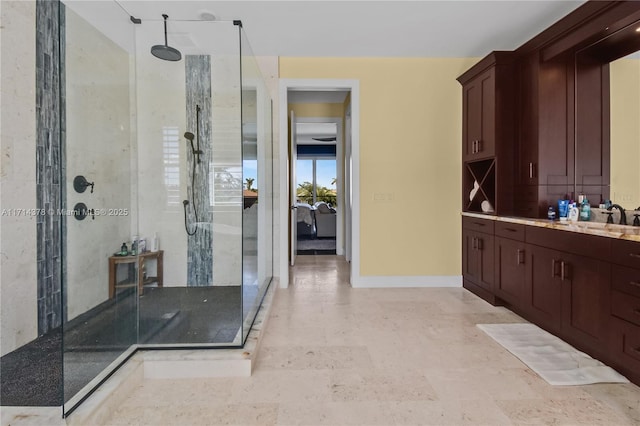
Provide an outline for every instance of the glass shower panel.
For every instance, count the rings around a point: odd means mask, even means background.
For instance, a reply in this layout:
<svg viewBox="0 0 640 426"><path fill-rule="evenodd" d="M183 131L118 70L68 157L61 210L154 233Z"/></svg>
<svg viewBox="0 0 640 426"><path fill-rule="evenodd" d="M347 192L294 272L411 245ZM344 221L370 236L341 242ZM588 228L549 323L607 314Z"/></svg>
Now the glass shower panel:
<svg viewBox="0 0 640 426"><path fill-rule="evenodd" d="M139 235L146 247L142 286L139 297L139 343L143 345L199 346L240 345L242 318L242 178L240 64L238 26L225 21L177 21L169 18L167 22L168 45L181 52L181 60L171 62L154 56L150 47L164 43L163 20L144 19L136 28L136 54L137 94Z"/></svg>
<svg viewBox="0 0 640 426"><path fill-rule="evenodd" d="M272 277L273 234L272 219L273 202L272 195L272 105L270 96L256 59L244 31L240 28L242 92L242 150L243 172L242 255L242 266L243 292L242 296L243 320L243 343L247 337L264 295Z"/></svg>
<svg viewBox="0 0 640 426"><path fill-rule="evenodd" d="M137 290L136 257L131 253L121 253L125 244L130 251L133 236L137 234L136 202L134 190L136 185L135 160L135 123L131 118L134 114L134 75L131 71L134 35L133 26L128 17L115 2L95 2L91 11L84 2L71 2L62 5L60 81L63 149L60 156L62 211L53 213L62 217L61 236L63 251L62 282L64 401L66 410L70 409L103 378L123 361L132 350L138 339L137 316ZM90 17L101 16L98 21Z"/></svg>

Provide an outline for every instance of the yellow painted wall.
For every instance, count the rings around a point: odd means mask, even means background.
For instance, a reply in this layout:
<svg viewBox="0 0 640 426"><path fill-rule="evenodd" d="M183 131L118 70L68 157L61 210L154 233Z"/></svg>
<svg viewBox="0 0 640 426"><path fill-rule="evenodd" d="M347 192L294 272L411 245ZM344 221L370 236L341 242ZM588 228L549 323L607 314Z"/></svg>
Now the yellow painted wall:
<svg viewBox="0 0 640 426"><path fill-rule="evenodd" d="M477 62L479 58L316 58L280 57L280 78L313 78L356 79L360 81L360 228L361 276L395 276L461 275L461 219L460 215L462 98L460 84L454 79ZM374 201L374 194L391 195L392 201Z"/></svg>
<svg viewBox="0 0 640 426"><path fill-rule="evenodd" d="M342 117L344 113L344 105L341 103L291 103L289 106L289 110L294 110L296 117Z"/></svg>
<svg viewBox="0 0 640 426"><path fill-rule="evenodd" d="M611 197L613 201L632 209L640 206L640 163L640 59L621 59L610 63L611 112Z"/></svg>

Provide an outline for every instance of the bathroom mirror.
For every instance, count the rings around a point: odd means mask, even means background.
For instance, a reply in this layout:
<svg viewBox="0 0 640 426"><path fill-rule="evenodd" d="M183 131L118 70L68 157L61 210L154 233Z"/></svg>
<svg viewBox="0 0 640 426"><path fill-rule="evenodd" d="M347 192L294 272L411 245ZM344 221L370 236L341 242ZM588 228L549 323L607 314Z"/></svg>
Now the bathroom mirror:
<svg viewBox="0 0 640 426"><path fill-rule="evenodd" d="M575 90L575 129L576 133L575 156L576 183L575 192L587 194L592 205L599 203L603 198L607 198L629 210L640 206L640 171L637 166L640 156L640 65L640 21L636 21L614 32L607 34L587 47L576 52L576 72L573 86Z"/></svg>
<svg viewBox="0 0 640 426"><path fill-rule="evenodd" d="M640 204L640 155L640 51L611 62L609 67L610 73L610 165L611 177L610 198L627 209L636 209Z"/></svg>

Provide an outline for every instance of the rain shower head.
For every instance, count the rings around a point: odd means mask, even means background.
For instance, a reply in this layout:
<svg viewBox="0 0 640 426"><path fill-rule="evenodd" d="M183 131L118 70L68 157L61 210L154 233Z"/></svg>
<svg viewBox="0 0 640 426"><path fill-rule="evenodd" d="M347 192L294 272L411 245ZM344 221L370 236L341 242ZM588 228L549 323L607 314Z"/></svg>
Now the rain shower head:
<svg viewBox="0 0 640 426"><path fill-rule="evenodd" d="M151 54L156 57L163 60L172 61L177 61L181 60L182 56L179 50L172 47L168 46L167 37L167 21L168 15L163 14L164 22L164 29L165 45L155 45L151 47Z"/></svg>

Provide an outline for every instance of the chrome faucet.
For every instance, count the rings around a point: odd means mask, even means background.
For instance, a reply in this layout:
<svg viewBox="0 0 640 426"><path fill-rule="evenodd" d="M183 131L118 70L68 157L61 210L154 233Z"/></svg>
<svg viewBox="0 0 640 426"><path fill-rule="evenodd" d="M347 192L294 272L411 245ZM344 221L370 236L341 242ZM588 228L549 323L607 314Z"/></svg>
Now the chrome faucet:
<svg viewBox="0 0 640 426"><path fill-rule="evenodd" d="M622 225L627 225L626 218L626 213L625 209L621 206L617 204L612 204L611 206L606 209L611 212L613 208L617 208L620 212L620 219L619 224Z"/></svg>

